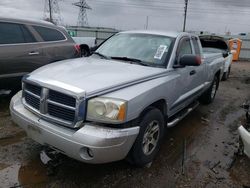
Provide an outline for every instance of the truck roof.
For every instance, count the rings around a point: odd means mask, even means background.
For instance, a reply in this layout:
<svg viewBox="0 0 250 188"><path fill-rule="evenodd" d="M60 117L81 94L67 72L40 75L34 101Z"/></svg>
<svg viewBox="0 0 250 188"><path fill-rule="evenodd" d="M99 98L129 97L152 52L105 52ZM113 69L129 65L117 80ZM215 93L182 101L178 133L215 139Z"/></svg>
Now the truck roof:
<svg viewBox="0 0 250 188"><path fill-rule="evenodd" d="M193 37L193 34L182 32L166 31L149 30L148 30L135 30L131 31L125 31L120 33L132 33L130 34L134 33L137 34L135 33L142 34L146 34L161 35L171 37L176 38L181 35L190 35L190 36L192 35Z"/></svg>

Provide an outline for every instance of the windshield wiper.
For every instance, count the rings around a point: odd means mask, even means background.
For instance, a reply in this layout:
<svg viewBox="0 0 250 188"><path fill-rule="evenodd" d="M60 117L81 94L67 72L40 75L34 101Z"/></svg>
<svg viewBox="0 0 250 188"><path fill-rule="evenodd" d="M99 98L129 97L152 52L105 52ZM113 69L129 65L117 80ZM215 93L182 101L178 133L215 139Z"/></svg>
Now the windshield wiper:
<svg viewBox="0 0 250 188"><path fill-rule="evenodd" d="M109 57L102 54L98 52L94 52L93 54L95 54L101 57L101 58L108 59L109 59Z"/></svg>
<svg viewBox="0 0 250 188"><path fill-rule="evenodd" d="M128 61L133 62L137 64L145 66L149 66L149 65L141 60L135 58L123 57L109 57L112 59L117 60Z"/></svg>

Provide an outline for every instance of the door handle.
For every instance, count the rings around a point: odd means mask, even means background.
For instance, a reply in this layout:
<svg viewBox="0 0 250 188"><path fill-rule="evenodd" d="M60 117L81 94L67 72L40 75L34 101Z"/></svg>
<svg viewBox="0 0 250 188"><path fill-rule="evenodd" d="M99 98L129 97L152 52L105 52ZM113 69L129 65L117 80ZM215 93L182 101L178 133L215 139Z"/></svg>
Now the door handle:
<svg viewBox="0 0 250 188"><path fill-rule="evenodd" d="M41 53L33 51L28 54L28 55L32 56L33 55L39 55Z"/></svg>
<svg viewBox="0 0 250 188"><path fill-rule="evenodd" d="M190 73L190 75L192 75L196 74L196 71L194 70L193 69Z"/></svg>

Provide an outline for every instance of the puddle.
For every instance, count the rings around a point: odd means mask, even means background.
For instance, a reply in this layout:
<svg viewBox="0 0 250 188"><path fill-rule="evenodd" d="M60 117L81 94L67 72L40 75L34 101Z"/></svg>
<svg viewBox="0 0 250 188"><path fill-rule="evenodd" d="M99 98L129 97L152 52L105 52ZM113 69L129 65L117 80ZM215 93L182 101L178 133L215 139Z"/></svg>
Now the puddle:
<svg viewBox="0 0 250 188"><path fill-rule="evenodd" d="M23 138L26 137L26 133L22 131L23 132L20 132L14 135L9 136L2 138L0 138L0 146L5 146L17 143L22 141Z"/></svg>
<svg viewBox="0 0 250 188"><path fill-rule="evenodd" d="M206 123L201 120L201 117L205 116L197 108L174 127L170 129L169 130L165 139L162 145L161 154L164 155L169 163L170 164L176 163L181 161L183 157L183 154L187 155L191 155L195 146L194 144L194 140L200 136L202 130L207 126ZM184 146L186 147L184 150Z"/></svg>
<svg viewBox="0 0 250 188"><path fill-rule="evenodd" d="M44 186L48 180L47 171L45 166L41 163L40 159L36 160L35 160L28 163L27 165L20 167L19 172L18 178L20 185L24 185L26 187L44 187Z"/></svg>
<svg viewBox="0 0 250 188"><path fill-rule="evenodd" d="M38 160L30 161L27 165L23 166L19 165L21 164L17 164L9 166L5 164L0 164L0 187L23 187L27 188L38 187L43 187L45 186L47 181L48 181L48 177L46 174L46 169L44 165Z"/></svg>

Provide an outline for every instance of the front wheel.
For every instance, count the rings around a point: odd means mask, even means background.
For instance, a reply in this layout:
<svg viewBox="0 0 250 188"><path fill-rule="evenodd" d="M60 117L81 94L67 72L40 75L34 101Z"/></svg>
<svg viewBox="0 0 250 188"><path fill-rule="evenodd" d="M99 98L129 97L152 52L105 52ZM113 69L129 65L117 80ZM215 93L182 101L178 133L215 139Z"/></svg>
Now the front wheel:
<svg viewBox="0 0 250 188"><path fill-rule="evenodd" d="M207 91L203 94L202 95L200 98L200 102L203 104L208 104L212 103L216 95L219 83L219 80L217 76L215 76L213 81L211 85Z"/></svg>
<svg viewBox="0 0 250 188"><path fill-rule="evenodd" d="M142 167L152 162L156 154L158 153L160 146L161 141L164 134L164 119L163 115L160 110L155 108L152 108L148 110L148 111L143 117L141 122L140 123L140 131L134 144L129 153L128 157L128 161L134 165Z"/></svg>
<svg viewBox="0 0 250 188"><path fill-rule="evenodd" d="M229 77L231 71L231 67L229 67L227 72L224 73L222 79L224 81L226 81Z"/></svg>

